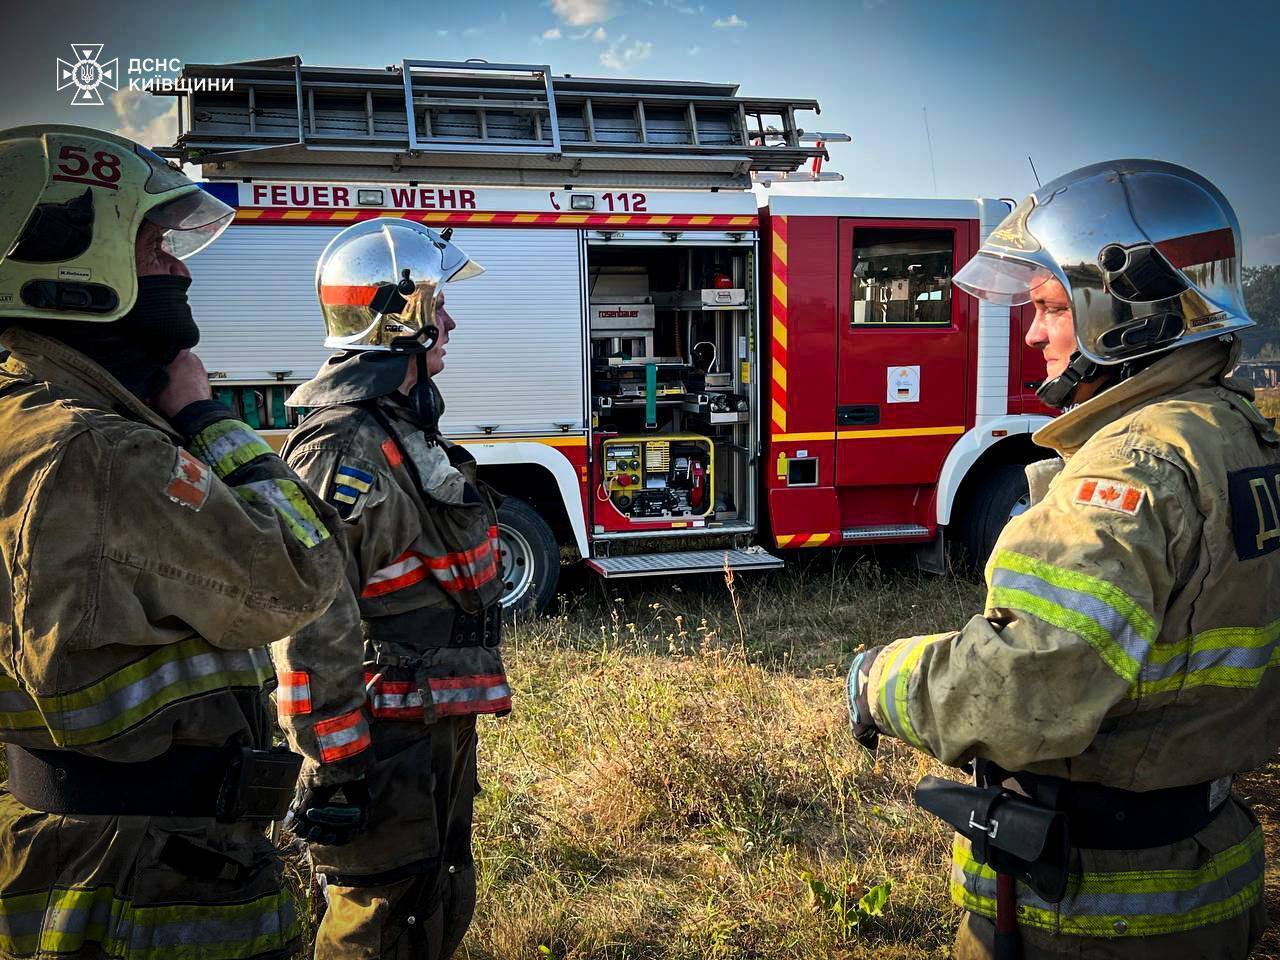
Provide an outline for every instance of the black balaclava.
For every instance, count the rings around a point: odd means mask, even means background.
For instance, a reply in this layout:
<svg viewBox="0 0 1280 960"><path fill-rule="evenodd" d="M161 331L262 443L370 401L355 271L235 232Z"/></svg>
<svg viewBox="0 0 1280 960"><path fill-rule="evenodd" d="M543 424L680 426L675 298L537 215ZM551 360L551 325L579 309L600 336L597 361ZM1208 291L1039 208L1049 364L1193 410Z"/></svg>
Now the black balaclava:
<svg viewBox="0 0 1280 960"><path fill-rule="evenodd" d="M137 299L131 310L118 320L107 323L61 320L14 319L12 324L58 339L102 366L143 402L147 402L165 387L168 381L164 368L175 359L181 350L193 348L199 341L199 332L187 300L191 278L177 275L155 275L139 277Z"/></svg>

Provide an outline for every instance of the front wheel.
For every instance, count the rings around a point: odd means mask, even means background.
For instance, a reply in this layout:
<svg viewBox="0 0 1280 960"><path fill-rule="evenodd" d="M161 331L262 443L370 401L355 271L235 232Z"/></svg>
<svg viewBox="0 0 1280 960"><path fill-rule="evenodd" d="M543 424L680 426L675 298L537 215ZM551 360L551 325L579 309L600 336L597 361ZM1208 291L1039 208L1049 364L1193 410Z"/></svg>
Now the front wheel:
<svg viewBox="0 0 1280 960"><path fill-rule="evenodd" d="M497 517L501 555L498 569L505 585L501 603L507 616L541 613L548 608L555 593L560 573L559 547L552 530L543 518L525 501L509 496L502 501Z"/></svg>
<svg viewBox="0 0 1280 960"><path fill-rule="evenodd" d="M996 466L980 478L971 498L965 515L961 520L961 537L968 560L979 572L983 569L1004 526L1015 516L1025 511L1030 505L1030 495L1024 466L1016 464Z"/></svg>

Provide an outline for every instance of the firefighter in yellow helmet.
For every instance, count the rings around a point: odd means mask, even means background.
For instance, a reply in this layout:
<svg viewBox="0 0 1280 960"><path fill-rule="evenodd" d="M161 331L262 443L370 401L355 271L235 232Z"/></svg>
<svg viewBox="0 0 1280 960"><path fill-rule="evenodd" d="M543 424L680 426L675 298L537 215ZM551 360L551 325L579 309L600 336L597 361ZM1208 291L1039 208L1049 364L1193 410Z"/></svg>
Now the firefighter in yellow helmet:
<svg viewBox="0 0 1280 960"><path fill-rule="evenodd" d="M200 335L186 301L188 257L221 234L234 213L150 151L122 137L81 127L46 125L0 131L0 346L9 353L0 369L0 599L0 737L6 748L9 781L0 795L0 954L6 957L211 958L287 957L296 947L300 929L264 826L286 812L302 758L273 748L265 695L275 680L266 645L320 615L344 586L336 513L313 495L254 432L211 398L207 375L191 350ZM358 689L327 692L359 708Z"/></svg>
<svg viewBox="0 0 1280 960"><path fill-rule="evenodd" d="M350 552L348 574L354 597L274 648L278 669L289 680L278 698L281 725L294 743L318 726L308 708L308 690L323 674L359 677L367 685L375 762L367 777L371 801L367 827L343 847L332 844L343 812L327 789L313 789L307 771L294 813L293 828L308 841L316 869L326 877L327 911L316 934L317 960L447 960L468 929L475 903L475 872L471 851L472 806L476 788L477 716L509 712L512 700L499 647L503 583L493 495L477 481L474 458L441 435L438 423L444 404L432 378L442 370L453 321L443 307L443 287L483 272L444 232L403 220L373 220L347 228L330 241L317 266L317 289L334 357L288 401L310 411L284 448L289 464L340 513Z"/></svg>
<svg viewBox="0 0 1280 960"><path fill-rule="evenodd" d="M997 304L1033 303L1037 314L1026 340L1044 351L1048 370L1040 396L1066 411L1034 437L1061 456L1028 470L1033 506L1009 522L987 564L987 608L958 631L903 639L859 653L849 674L849 692L855 736L873 749L877 735L895 736L949 764L973 766L975 788L929 777L917 788L917 802L957 827L951 881L953 899L967 911L957 942L957 957L1244 958L1263 932L1263 834L1249 808L1230 791L1233 777L1271 759L1280 743L1280 518L1280 437L1251 404L1251 388L1230 376L1240 350L1236 331L1251 325L1242 299L1240 227L1228 202L1210 182L1183 167L1153 161L1123 160L1085 167L1045 185L1011 213L954 279L963 290Z"/></svg>

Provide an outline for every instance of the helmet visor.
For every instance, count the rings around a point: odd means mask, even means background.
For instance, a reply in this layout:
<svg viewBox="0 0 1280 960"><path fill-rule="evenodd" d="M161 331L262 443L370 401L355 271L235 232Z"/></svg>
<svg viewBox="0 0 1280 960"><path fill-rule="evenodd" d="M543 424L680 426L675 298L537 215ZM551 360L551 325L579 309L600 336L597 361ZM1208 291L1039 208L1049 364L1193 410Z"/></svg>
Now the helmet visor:
<svg viewBox="0 0 1280 960"><path fill-rule="evenodd" d="M235 209L203 190L197 189L184 194L151 210L144 216L165 230L164 250L181 260L186 260L215 240L230 225L235 215Z"/></svg>
<svg viewBox="0 0 1280 960"><path fill-rule="evenodd" d="M1009 259L980 252L954 275L953 283L976 298L1002 306L1013 306L1029 303L1035 289L1055 275L1047 268L1024 261Z"/></svg>
<svg viewBox="0 0 1280 960"><path fill-rule="evenodd" d="M447 282L457 282L473 278L485 272L485 268L480 265L473 260L467 259L464 264L447 278Z"/></svg>

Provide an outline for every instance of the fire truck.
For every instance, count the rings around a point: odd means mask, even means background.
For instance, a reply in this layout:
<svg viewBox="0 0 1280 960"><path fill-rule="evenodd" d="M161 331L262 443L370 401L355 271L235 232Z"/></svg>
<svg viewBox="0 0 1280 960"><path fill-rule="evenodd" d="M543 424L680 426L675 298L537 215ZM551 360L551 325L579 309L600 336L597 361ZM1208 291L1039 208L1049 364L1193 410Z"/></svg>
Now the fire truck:
<svg viewBox="0 0 1280 960"><path fill-rule="evenodd" d="M196 257L191 296L216 394L278 443L297 419L284 400L327 359L313 278L323 248L344 226L373 217L409 218L445 231L487 271L445 291L458 325L448 344L443 431L475 455L482 478L507 497L500 516L507 606L541 610L555 592L563 558L611 578L781 566L784 550L907 542L936 564L945 533L984 557L1005 521L1026 504L1023 465L1042 456L1030 435L1052 415L1034 397L1043 362L1022 344L1029 313L986 305L954 292L950 280L1010 208L999 199L901 199L786 194L758 205L754 184L840 179L820 166L837 134L803 130L796 115L819 110L816 101L741 96L736 85L556 76L547 65L407 60L383 70L304 66L298 58L185 67L177 141L160 152L203 168L204 187L238 209L225 236Z"/></svg>

